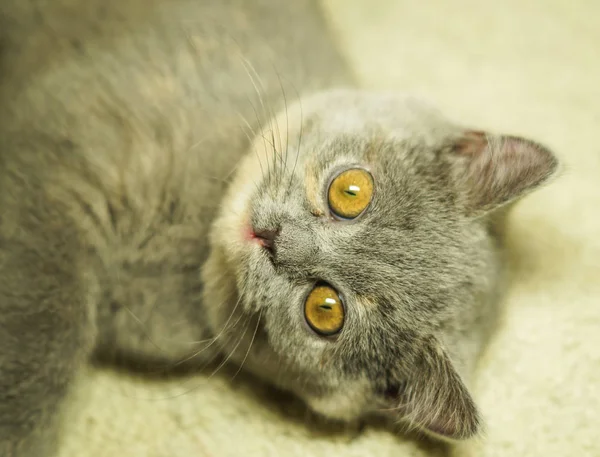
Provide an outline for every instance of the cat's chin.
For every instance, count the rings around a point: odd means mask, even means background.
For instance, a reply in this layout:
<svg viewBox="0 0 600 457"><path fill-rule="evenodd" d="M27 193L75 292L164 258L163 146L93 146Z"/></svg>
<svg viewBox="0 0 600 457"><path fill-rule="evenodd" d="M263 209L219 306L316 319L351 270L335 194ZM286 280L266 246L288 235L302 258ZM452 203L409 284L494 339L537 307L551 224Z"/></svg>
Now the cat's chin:
<svg viewBox="0 0 600 457"><path fill-rule="evenodd" d="M368 409L372 406L370 400L370 388L369 383L365 380L358 379L351 382L346 381L343 388L328 389L327 393L316 396L299 394L312 410L326 418L338 421L349 422L356 420L362 417Z"/></svg>

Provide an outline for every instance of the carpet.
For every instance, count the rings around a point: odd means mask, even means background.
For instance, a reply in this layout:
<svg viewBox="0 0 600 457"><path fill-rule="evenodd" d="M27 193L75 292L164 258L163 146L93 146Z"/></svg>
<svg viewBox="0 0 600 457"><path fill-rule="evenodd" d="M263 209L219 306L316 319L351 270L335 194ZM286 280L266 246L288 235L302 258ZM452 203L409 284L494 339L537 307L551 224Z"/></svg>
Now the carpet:
<svg viewBox="0 0 600 457"><path fill-rule="evenodd" d="M593 0L570 2L563 0L423 0L326 0L325 5L351 62L367 87L417 92L434 101L452 118L475 127L532 137L554 149L565 165L559 178L541 191L526 198L515 210L509 232L510 257L514 281L507 298L507 311L503 324L480 363L474 394L488 423L486 437L448 449L395 435L381 427L371 425L362 431L332 430L288 411L300 408L292 401L278 400L277 393L227 375L183 377L169 380L145 379L109 369L87 368L66 418L67 424L60 457L346 456L557 457L561 456L600 457L600 237L600 26L600 2Z"/></svg>

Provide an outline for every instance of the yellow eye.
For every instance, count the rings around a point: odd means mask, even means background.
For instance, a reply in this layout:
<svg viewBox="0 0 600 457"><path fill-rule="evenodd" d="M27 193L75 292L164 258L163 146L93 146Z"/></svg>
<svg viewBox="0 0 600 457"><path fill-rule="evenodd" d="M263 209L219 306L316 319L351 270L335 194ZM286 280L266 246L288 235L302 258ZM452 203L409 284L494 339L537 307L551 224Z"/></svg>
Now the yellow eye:
<svg viewBox="0 0 600 457"><path fill-rule="evenodd" d="M328 190L328 203L331 210L334 214L342 218L349 219L353 219L359 216L367 207L372 200L374 186L372 177L370 173L363 169L357 168L353 168L340 173L331 183Z"/></svg>
<svg viewBox="0 0 600 457"><path fill-rule="evenodd" d="M305 318L310 327L317 333L324 336L329 336L338 333L343 327L345 316L344 306L338 294L332 287L325 285L318 285L311 291L306 300L305 305Z"/></svg>

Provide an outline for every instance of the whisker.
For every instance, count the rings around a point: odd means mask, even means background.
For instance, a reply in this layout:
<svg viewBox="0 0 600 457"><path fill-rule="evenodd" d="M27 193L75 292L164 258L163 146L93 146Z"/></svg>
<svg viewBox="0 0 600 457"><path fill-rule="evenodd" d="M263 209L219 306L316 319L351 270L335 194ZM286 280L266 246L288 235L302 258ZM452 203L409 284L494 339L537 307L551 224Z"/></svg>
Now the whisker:
<svg viewBox="0 0 600 457"><path fill-rule="evenodd" d="M257 110L255 106L251 101L248 96L248 101L252 107L255 117L261 133L259 134L263 141L264 150L266 154L265 153L265 158L267 165L267 179L270 183L271 175L272 177L271 170L271 165L269 161L268 149L268 140L265 135L263 131L262 121L261 120ZM257 157L260 154L256 151Z"/></svg>
<svg viewBox="0 0 600 457"><path fill-rule="evenodd" d="M150 335L146 329L146 325L129 307L125 305L121 305L134 320L138 325L144 336L159 352L167 352L163 348L158 345Z"/></svg>
<svg viewBox="0 0 600 457"><path fill-rule="evenodd" d="M277 155L279 158L279 162L280 166L277 172L279 180L278 185L280 185L284 170L283 165L284 160L283 157L284 152L282 148L282 144L281 133L278 120L277 114L274 110L272 105L267 97L267 103L269 110L271 123L272 139L275 143L274 132L276 128L276 132L278 140L278 149L274 147L275 162L277 159ZM262 89L263 93L266 93L262 80L254 67L252 69L256 76ZM281 80L278 71L273 63L273 68L280 82L281 89L283 93L283 88L281 85ZM273 130L273 124L275 127Z"/></svg>
<svg viewBox="0 0 600 457"><path fill-rule="evenodd" d="M261 107L264 115L266 111L262 95L250 71L250 64L244 56L240 52L239 56L245 71L254 89ZM260 130L263 131L263 123L261 120L255 105L251 101L249 97L246 98L252 107ZM266 157L267 163L267 172L270 181L271 175L271 170L267 153ZM268 151L267 145L265 141L264 132L262 135L265 148L265 151Z"/></svg>
<svg viewBox="0 0 600 457"><path fill-rule="evenodd" d="M232 377L232 381L239 374L242 369L245 362L246 361L257 334L261 318L262 318L262 313L263 309L261 307L261 309L258 316L256 325L250 342L248 348L242 361L238 369L234 375Z"/></svg>
<svg viewBox="0 0 600 457"><path fill-rule="evenodd" d="M264 105L260 93L255 84L248 68L244 61L248 62L243 55L239 44L232 36L228 37L237 45L239 52L239 56L245 70L257 93L261 105ZM258 112L255 105L248 95L247 100L254 112L258 127L261 131L263 123ZM198 54L198 49L186 27L182 26L185 36L190 47ZM227 181L239 166L239 163L232 168L223 181L223 182L227 183ZM238 116L246 123L250 131L256 136L256 132L242 115L238 112ZM247 132L242 129L249 141L250 145L252 144L253 140L248 134ZM265 177L262 162L259 158L262 176ZM267 145L265 144L265 150L267 150ZM212 117L208 118L212 120Z"/></svg>
<svg viewBox="0 0 600 457"><path fill-rule="evenodd" d="M228 330L227 327L229 323L234 315L241 300L241 294L238 299L227 320L218 334L212 338L212 341L202 348L186 357L176 362L173 366L176 367L196 357L205 351L209 348ZM240 318L239 318L234 325L236 325Z"/></svg>
<svg viewBox="0 0 600 457"><path fill-rule="evenodd" d="M243 122L253 135L255 138L256 134L246 119L239 113L238 114L242 122ZM254 139L243 127L241 127L244 133L249 141L249 147L253 149L253 145ZM257 151L254 151L257 157L261 171L261 175L264 180L265 178L264 171L261 158ZM255 182L256 189L258 189L257 183Z"/></svg>
<svg viewBox="0 0 600 457"><path fill-rule="evenodd" d="M297 94L300 111L300 129L298 137L298 141L295 159L294 164L286 193L289 193L291 190L293 182L293 178L298 162L300 152L301 144L303 133L303 112L302 101L296 89L294 88Z"/></svg>
<svg viewBox="0 0 600 457"><path fill-rule="evenodd" d="M208 138L204 138L192 144L188 149L186 155L191 152L197 147L208 141Z"/></svg>
<svg viewBox="0 0 600 457"><path fill-rule="evenodd" d="M286 139L286 144L284 154L285 152L285 157L283 165L285 171L287 172L287 163L289 152L289 124L288 109L287 96L286 96L281 77L279 73L274 66L275 73L276 72L284 103L285 114L286 120L286 131L285 135ZM281 144L280 147L281 150Z"/></svg>
<svg viewBox="0 0 600 457"><path fill-rule="evenodd" d="M198 384L187 389L180 393L169 396L157 398L150 398L145 400L152 400L156 401L173 399L178 398L191 393L200 387L202 383L198 383ZM217 351L212 357L203 364L198 370L198 372L202 372L220 355ZM231 352L229 357L222 362L220 364L207 379L210 379L214 375L222 368L229 358L233 352ZM226 340L225 345L228 345L234 336L232 333ZM242 339L243 333L237 344L234 348L233 351L238 347ZM232 328L236 326L242 316L240 313L240 316ZM249 321L249 318L246 322L246 326L244 332L247 330L247 326Z"/></svg>
<svg viewBox="0 0 600 457"><path fill-rule="evenodd" d="M174 368L188 361L197 356L213 344L216 340L226 329L228 323L231 319L237 305L234 308L230 317L224 326L221 333L213 338L209 338L201 340L191 341L178 341L177 339L166 336L155 339L151 336L147 329L147 323L146 323L136 315L130 307L121 304L122 308L126 311L137 324L143 335L160 353L166 353L167 351L156 342L159 340L166 342L174 342L181 345L189 345L193 346L208 343L206 346L196 351L191 355L173 363L166 363L164 369L157 370L150 372L155 374L162 373L166 370ZM235 326L241 318L241 315L233 325ZM224 275L214 281L221 280ZM218 306L222 306L223 302Z"/></svg>
<svg viewBox="0 0 600 457"><path fill-rule="evenodd" d="M269 118L270 126L269 132L270 131L273 149L274 171L276 179L277 177L277 158L279 155L280 162L284 162L281 153L277 149L275 138L275 129L277 129L277 135L279 138L279 149L281 149L281 135L275 113L272 106L267 99L267 106L265 106L264 99L262 95L266 93L264 85L260 76L251 62L242 56L242 59L245 64L251 70L258 81L258 86L255 80L250 74L251 81L258 96L264 113Z"/></svg>
<svg viewBox="0 0 600 457"><path fill-rule="evenodd" d="M251 321L251 317L247 317L244 328L235 346L230 350L228 355L217 367L208 377L209 379L213 377L222 367L224 367L233 355L243 340L247 330Z"/></svg>

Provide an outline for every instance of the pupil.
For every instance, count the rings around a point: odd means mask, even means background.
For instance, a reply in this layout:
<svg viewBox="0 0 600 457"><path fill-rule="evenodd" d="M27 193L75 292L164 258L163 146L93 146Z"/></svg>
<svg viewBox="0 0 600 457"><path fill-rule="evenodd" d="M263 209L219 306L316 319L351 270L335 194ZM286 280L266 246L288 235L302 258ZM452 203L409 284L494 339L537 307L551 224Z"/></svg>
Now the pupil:
<svg viewBox="0 0 600 457"><path fill-rule="evenodd" d="M324 305L320 305L320 308L328 310L330 310L333 308L329 305L328 305L322 304Z"/></svg>

